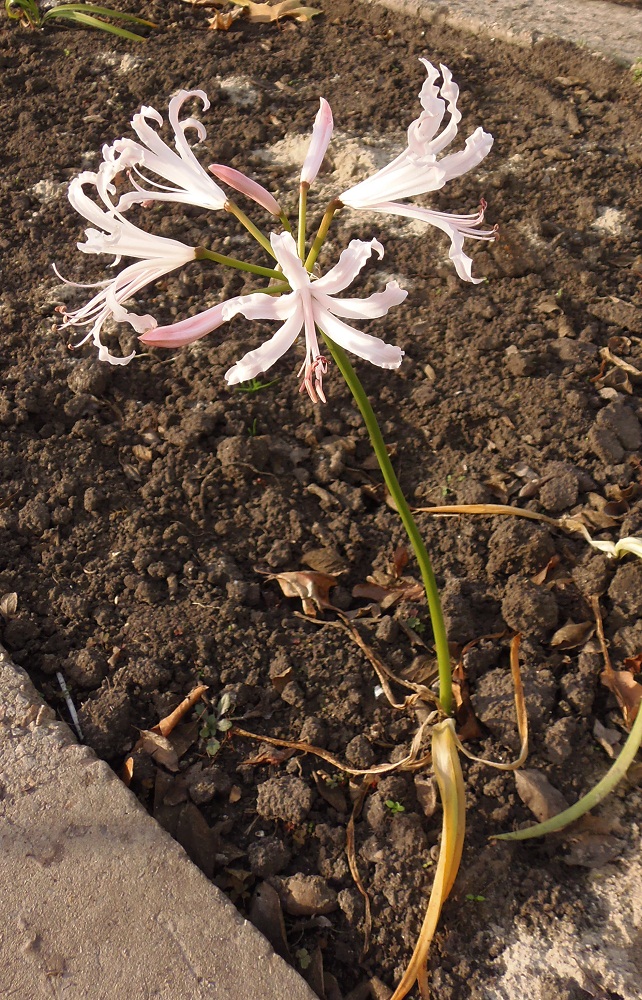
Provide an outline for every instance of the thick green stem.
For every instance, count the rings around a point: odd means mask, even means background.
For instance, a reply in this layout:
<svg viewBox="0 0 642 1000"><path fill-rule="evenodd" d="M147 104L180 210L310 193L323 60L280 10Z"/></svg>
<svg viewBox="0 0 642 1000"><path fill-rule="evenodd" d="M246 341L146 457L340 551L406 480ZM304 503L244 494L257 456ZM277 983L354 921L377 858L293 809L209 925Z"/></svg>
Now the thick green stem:
<svg viewBox="0 0 642 1000"><path fill-rule="evenodd" d="M271 256L275 258L276 256L268 239L238 206L233 202L228 200L225 205L226 211L235 216L248 231L267 252Z"/></svg>
<svg viewBox="0 0 642 1000"><path fill-rule="evenodd" d="M326 237L333 218L336 212L342 207L342 203L338 200L334 200L329 203L321 222L316 236L305 262L306 269L311 272L317 259Z"/></svg>
<svg viewBox="0 0 642 1000"><path fill-rule="evenodd" d="M197 247L195 253L195 260L210 260L219 264L250 272L258 275L282 281L283 276L281 272L276 270L245 262L241 260L223 255L207 249L203 247Z"/></svg>
<svg viewBox="0 0 642 1000"><path fill-rule="evenodd" d="M307 196L310 184L302 180L300 184L298 223L298 239L297 246L298 254L301 260L305 262L306 229Z"/></svg>
<svg viewBox="0 0 642 1000"><path fill-rule="evenodd" d="M432 625L439 675L439 698L446 715L451 715L453 702L450 655L438 588L427 551L393 469L383 438L370 402L345 352L324 333L324 340L352 393L366 425L374 451L380 466L384 479L404 526L418 562L426 594Z"/></svg>

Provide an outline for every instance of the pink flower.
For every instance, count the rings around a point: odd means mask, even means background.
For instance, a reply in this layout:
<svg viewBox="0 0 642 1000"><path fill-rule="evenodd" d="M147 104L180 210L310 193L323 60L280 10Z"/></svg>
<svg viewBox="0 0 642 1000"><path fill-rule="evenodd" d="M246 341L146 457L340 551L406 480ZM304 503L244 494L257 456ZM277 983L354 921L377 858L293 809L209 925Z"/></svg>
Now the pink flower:
<svg viewBox="0 0 642 1000"><path fill-rule="evenodd" d="M249 320L273 320L282 324L271 339L247 354L225 374L229 385L247 381L269 369L294 343L303 330L307 351L298 376L304 375L301 390L305 389L313 401L325 400L322 379L327 370L327 360L320 352L317 334L317 327L346 350L382 368L397 368L404 354L400 349L353 328L341 320L372 319L386 315L390 308L402 302L408 294L394 281L389 282L384 290L363 299L338 299L334 297L354 280L374 250L382 258L384 249L375 239L368 242L353 240L341 255L338 263L323 277L315 279L307 271L297 255L294 239L288 232L271 235L270 241L278 263L292 291L277 298L258 292L228 300L190 319L145 333L141 338L145 344L166 347L179 346L197 340L240 313Z"/></svg>
<svg viewBox="0 0 642 1000"><path fill-rule="evenodd" d="M320 168L333 132L333 118L331 109L326 99L320 98L320 107L315 119L310 144L301 171L300 182L309 185L315 180Z"/></svg>
<svg viewBox="0 0 642 1000"><path fill-rule="evenodd" d="M261 185L241 172L231 167L220 164L212 164L208 168L211 173L226 184L253 200L264 208L279 219L282 211L279 204L272 194Z"/></svg>
<svg viewBox="0 0 642 1000"><path fill-rule="evenodd" d="M424 111L408 128L408 147L385 167L340 195L339 200L345 205L354 209L386 213L427 222L447 233L451 240L450 256L460 277L476 283L482 280L471 277L472 260L463 252L464 238L493 239L496 230L478 230L484 218L485 202L476 213L465 215L452 215L397 201L442 188L450 179L460 176L479 164L489 152L493 142L492 136L479 127L467 139L463 150L439 156L456 137L461 116L457 106L459 90L446 66L440 65L442 85L435 84L440 73L428 60L422 59L428 75L419 96ZM439 132L446 110L450 117L446 126Z"/></svg>

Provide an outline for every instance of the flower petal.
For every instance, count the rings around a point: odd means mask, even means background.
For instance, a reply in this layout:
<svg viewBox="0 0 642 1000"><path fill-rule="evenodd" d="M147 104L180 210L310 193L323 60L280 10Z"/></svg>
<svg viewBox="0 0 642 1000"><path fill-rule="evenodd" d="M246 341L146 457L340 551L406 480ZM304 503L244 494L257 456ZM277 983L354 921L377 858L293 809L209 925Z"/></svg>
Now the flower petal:
<svg viewBox="0 0 642 1000"><path fill-rule="evenodd" d="M428 223L440 229L450 237L451 245L449 256L453 263L459 277L476 284L485 279L472 277L472 260L463 251L464 240L466 236L479 239L493 239L496 231L475 231L471 224L471 220L483 218L483 211L476 216L451 216L445 213L438 213L422 207L409 204L391 202L371 207L371 211L379 211L402 217L414 219Z"/></svg>
<svg viewBox="0 0 642 1000"><path fill-rule="evenodd" d="M292 235L286 231L282 234L270 234L270 242L276 258L282 269L285 276L293 290L300 291L309 289L310 283L310 276L298 255L295 241Z"/></svg>
<svg viewBox="0 0 642 1000"><path fill-rule="evenodd" d="M303 316L301 308L296 308L272 337L258 348L248 353L236 364L225 373L225 380L231 385L250 380L271 367L294 343L303 325Z"/></svg>
<svg viewBox="0 0 642 1000"><path fill-rule="evenodd" d="M384 248L375 238L369 241L352 240L347 248L341 253L338 263L323 276L313 283L312 288L313 293L318 289L329 295L333 295L347 287L360 272L374 250L380 259L384 256Z"/></svg>
<svg viewBox="0 0 642 1000"><path fill-rule="evenodd" d="M396 346L387 344L380 339L356 330L344 323L331 313L315 302L315 319L320 329L339 345L351 353L383 368L390 369L397 368L401 363L404 352Z"/></svg>
<svg viewBox="0 0 642 1000"><path fill-rule="evenodd" d="M230 299L224 303L224 319L228 321L239 314L250 320L285 320L297 307L296 296L291 294L273 297L263 292L258 292Z"/></svg>
<svg viewBox="0 0 642 1000"><path fill-rule="evenodd" d="M301 183L311 184L317 176L332 135L333 127L333 118L330 106L324 98L320 98L320 106L315 119L310 144L302 168L300 178Z"/></svg>
<svg viewBox="0 0 642 1000"><path fill-rule="evenodd" d="M314 284L312 290L313 296L320 306L340 317L352 319L372 319L381 317L387 314L390 308L403 302L409 293L400 287L396 281L390 281L383 290L364 298L338 299L330 296L321 291Z"/></svg>

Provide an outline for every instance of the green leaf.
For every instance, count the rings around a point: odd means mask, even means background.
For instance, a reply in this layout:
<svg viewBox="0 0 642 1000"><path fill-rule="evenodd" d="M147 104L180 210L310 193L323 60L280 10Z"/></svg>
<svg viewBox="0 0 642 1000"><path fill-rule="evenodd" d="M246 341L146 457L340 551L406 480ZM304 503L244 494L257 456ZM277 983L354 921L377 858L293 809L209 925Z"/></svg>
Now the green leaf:
<svg viewBox="0 0 642 1000"><path fill-rule="evenodd" d="M216 755L219 750L221 745L219 740L214 739L210 739L206 746L206 751L208 755L212 757Z"/></svg>
<svg viewBox="0 0 642 1000"><path fill-rule="evenodd" d="M48 11L44 19L50 16L55 17L61 10L85 13L91 15L97 15L124 20L135 23L154 28L159 27L155 23L144 19L132 14L118 10L99 6L91 4L77 3L71 3L69 4L62 4Z"/></svg>
<svg viewBox="0 0 642 1000"><path fill-rule="evenodd" d="M221 697L218 704L218 712L220 716L225 715L231 706L231 697L229 693L224 693Z"/></svg>
<svg viewBox="0 0 642 1000"><path fill-rule="evenodd" d="M233 723L230 719L223 719L218 721L217 726L218 730L222 732L226 732L232 727Z"/></svg>
<svg viewBox="0 0 642 1000"><path fill-rule="evenodd" d="M512 841L524 840L558 831L578 819L604 799L615 787L624 776L633 761L642 741L642 706L641 706L629 735L618 757L607 773L593 789L572 806L548 820L528 828L505 834L493 836L489 839Z"/></svg>
<svg viewBox="0 0 642 1000"><path fill-rule="evenodd" d="M43 19L43 23L49 16L61 17L81 26L90 27L105 31L130 40L137 41L145 41L146 39L142 36L83 13L75 11L66 12L64 6L49 10Z"/></svg>

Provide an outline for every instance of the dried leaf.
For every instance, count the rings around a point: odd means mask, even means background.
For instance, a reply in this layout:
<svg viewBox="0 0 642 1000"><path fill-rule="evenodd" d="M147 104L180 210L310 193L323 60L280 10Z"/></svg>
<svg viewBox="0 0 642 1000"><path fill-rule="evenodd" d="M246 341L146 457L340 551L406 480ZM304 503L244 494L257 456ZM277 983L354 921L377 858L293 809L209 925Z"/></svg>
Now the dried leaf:
<svg viewBox="0 0 642 1000"><path fill-rule="evenodd" d="M570 847L562 859L567 865L591 868L600 868L612 862L622 855L626 842L609 834L586 831L581 831L572 837Z"/></svg>
<svg viewBox="0 0 642 1000"><path fill-rule="evenodd" d="M3 595L0 599L0 613L5 619L9 619L16 614L18 603L18 596L16 592L11 592Z"/></svg>
<svg viewBox="0 0 642 1000"><path fill-rule="evenodd" d="M547 820L568 808L568 803L560 791L552 786L544 774L534 769L515 770L515 779L518 795L539 822L543 822Z"/></svg>
<svg viewBox="0 0 642 1000"><path fill-rule="evenodd" d="M297 571L275 574L269 577L278 582L284 595L301 599L304 613L316 618L317 609L321 610L334 607L328 599L329 592L338 582L335 576L311 571Z"/></svg>
<svg viewBox="0 0 642 1000"><path fill-rule="evenodd" d="M642 672L642 653L638 653L633 657L628 657L624 659L623 664L626 670L634 674Z"/></svg>
<svg viewBox="0 0 642 1000"><path fill-rule="evenodd" d="M254 23L270 23L288 17L298 21L309 21L315 16L323 12L313 8L302 6L298 0L281 0L273 5L268 2L257 3L252 0L232 0L236 5L245 8L248 12L248 19Z"/></svg>
<svg viewBox="0 0 642 1000"><path fill-rule="evenodd" d="M287 938L281 902L277 892L268 882L262 882L257 886L252 897L249 912L250 921L268 940L276 952L288 962L291 958L288 947Z"/></svg>
<svg viewBox="0 0 642 1000"><path fill-rule="evenodd" d="M140 739L137 743L135 749L140 749L150 755L155 762L171 771L175 772L179 770L179 764L176 752L167 738L158 733L151 730L142 730Z"/></svg>
<svg viewBox="0 0 642 1000"><path fill-rule="evenodd" d="M393 571L395 578L400 579L405 568L409 560L409 554L407 548L402 545L398 545L393 554Z"/></svg>
<svg viewBox="0 0 642 1000"><path fill-rule="evenodd" d="M312 570L320 573L337 576L348 571L349 567L345 560L333 548L320 548L307 551L301 558L301 561Z"/></svg>
<svg viewBox="0 0 642 1000"><path fill-rule="evenodd" d="M230 804L234 804L241 800L242 795L242 791L238 785L233 785L230 790L228 800Z"/></svg>
<svg viewBox="0 0 642 1000"><path fill-rule="evenodd" d="M132 451L133 455L140 461L145 462L151 462L153 458L153 452L151 448L144 445L137 444L133 446Z"/></svg>
<svg viewBox="0 0 642 1000"><path fill-rule="evenodd" d="M560 557L556 554L551 558L543 569L531 577L531 581L537 585L541 585L545 582L549 575L558 565L560 561Z"/></svg>
<svg viewBox="0 0 642 1000"><path fill-rule="evenodd" d="M129 787L133 778L134 770L134 760L132 756L126 758L123 764L120 774L121 779L126 786Z"/></svg>
<svg viewBox="0 0 642 1000"><path fill-rule="evenodd" d="M602 683L615 695L622 712L625 725L630 729L638 713L642 697L642 685L635 681L633 674L627 670L621 671L616 671L611 668L603 671L600 677Z"/></svg>
<svg viewBox="0 0 642 1000"><path fill-rule="evenodd" d="M238 10L225 13L221 12L216 12L213 17L207 18L208 30L216 30L229 31L235 20L239 17L243 10L239 8Z"/></svg>
<svg viewBox="0 0 642 1000"><path fill-rule="evenodd" d="M453 686L453 692L456 708L455 714L458 726L458 735L462 741L466 740L481 739L484 734L478 719L475 714L470 697L470 690L462 658L457 664L452 674Z"/></svg>
<svg viewBox="0 0 642 1000"><path fill-rule="evenodd" d="M193 689L174 711L160 721L157 725L153 727L153 731L167 737L185 715L197 702L208 688L206 685L199 685Z"/></svg>
<svg viewBox="0 0 642 1000"><path fill-rule="evenodd" d="M595 623L590 621L576 624L569 622L555 632L550 642L551 646L559 647L561 649L571 649L585 644L595 632Z"/></svg>
<svg viewBox="0 0 642 1000"><path fill-rule="evenodd" d="M438 799L438 789L436 779L434 775L418 774L414 776L414 782L417 799L426 817L431 818L436 810Z"/></svg>

